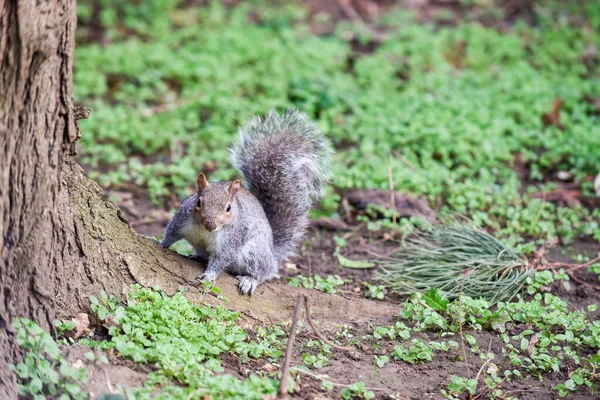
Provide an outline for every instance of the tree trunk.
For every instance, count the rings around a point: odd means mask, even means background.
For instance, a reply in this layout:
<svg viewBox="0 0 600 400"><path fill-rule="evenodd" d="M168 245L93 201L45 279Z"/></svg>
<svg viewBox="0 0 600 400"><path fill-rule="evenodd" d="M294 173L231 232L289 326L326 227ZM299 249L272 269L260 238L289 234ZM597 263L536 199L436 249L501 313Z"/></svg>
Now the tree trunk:
<svg viewBox="0 0 600 400"><path fill-rule="evenodd" d="M169 294L183 287L191 301L223 304L216 296L202 294L194 284L201 267L196 263L160 248L157 242L134 233L118 208L103 199L100 187L85 177L81 168L69 160L69 154L79 134L72 110L72 72L75 22L75 0L21 1L0 0L0 96L2 108L0 115L0 269L0 399L16 399L15 377L7 366L20 358L11 322L14 317L28 317L48 331L54 332L53 319L72 316L88 307L90 295L97 295L101 290L123 297L133 283L151 287L159 286ZM239 311L248 324L289 320L296 296L304 291L279 282L260 285L254 297L238 296L236 280L224 274L217 279L217 285L227 299L226 307ZM313 292L310 296L314 317L328 324L388 318L396 315L396 308L386 303L377 303L361 299L349 301L342 297Z"/></svg>
<svg viewBox="0 0 600 400"><path fill-rule="evenodd" d="M72 71L75 24L75 0L22 1L0 0L0 103L2 107L0 119L0 230L2 234L0 238L0 398L9 399L16 397L13 374L7 369L7 363L16 359L18 353L14 335L10 325L13 316L26 316L36 320L43 328L51 330L54 316L54 289L60 279L59 268L64 263L63 250L64 243L57 205L59 197L61 171L68 144L74 140L76 131L72 115Z"/></svg>

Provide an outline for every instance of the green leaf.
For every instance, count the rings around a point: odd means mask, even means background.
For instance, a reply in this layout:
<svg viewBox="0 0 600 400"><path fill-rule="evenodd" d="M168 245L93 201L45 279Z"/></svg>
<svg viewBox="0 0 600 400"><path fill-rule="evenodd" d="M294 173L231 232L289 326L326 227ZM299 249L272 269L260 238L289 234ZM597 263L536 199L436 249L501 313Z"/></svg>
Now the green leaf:
<svg viewBox="0 0 600 400"><path fill-rule="evenodd" d="M40 344L43 350L53 359L57 359L59 356L60 352L57 344L56 343L49 334L46 334L45 331L40 340Z"/></svg>
<svg viewBox="0 0 600 400"><path fill-rule="evenodd" d="M569 391L574 391L576 390L576 386L575 382L571 379L568 379L570 380L565 381L564 385L566 389L571 390Z"/></svg>
<svg viewBox="0 0 600 400"><path fill-rule="evenodd" d="M441 294L438 288L431 288L423 295L422 300L430 307L436 311L446 311L449 300Z"/></svg>
<svg viewBox="0 0 600 400"><path fill-rule="evenodd" d="M43 385L43 384L40 378L36 376L30 381L29 385L31 389L32 393L36 393L41 392Z"/></svg>
<svg viewBox="0 0 600 400"><path fill-rule="evenodd" d="M529 342L526 338L522 338L520 344L520 348L522 351L526 351L527 350L529 346Z"/></svg>
<svg viewBox="0 0 600 400"><path fill-rule="evenodd" d="M80 386L76 384L72 383L66 383L65 386L65 388L71 395L76 396L82 393L82 390Z"/></svg>
<svg viewBox="0 0 600 400"><path fill-rule="evenodd" d="M340 254L337 254L337 258L339 263L342 267L354 269L367 269L372 268L376 265L373 263L368 261L356 260L351 260L345 257Z"/></svg>

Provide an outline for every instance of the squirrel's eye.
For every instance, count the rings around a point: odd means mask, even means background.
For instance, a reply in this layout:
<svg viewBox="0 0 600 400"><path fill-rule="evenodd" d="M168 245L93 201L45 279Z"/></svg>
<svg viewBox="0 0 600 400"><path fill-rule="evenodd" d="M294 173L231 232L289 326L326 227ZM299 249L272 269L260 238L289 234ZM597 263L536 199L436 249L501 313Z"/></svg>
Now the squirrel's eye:
<svg viewBox="0 0 600 400"><path fill-rule="evenodd" d="M199 198L196 204L196 208L201 208L202 204L202 200L200 199Z"/></svg>
<svg viewBox="0 0 600 400"><path fill-rule="evenodd" d="M230 212L231 210L231 204L228 204L226 208L226 212Z"/></svg>

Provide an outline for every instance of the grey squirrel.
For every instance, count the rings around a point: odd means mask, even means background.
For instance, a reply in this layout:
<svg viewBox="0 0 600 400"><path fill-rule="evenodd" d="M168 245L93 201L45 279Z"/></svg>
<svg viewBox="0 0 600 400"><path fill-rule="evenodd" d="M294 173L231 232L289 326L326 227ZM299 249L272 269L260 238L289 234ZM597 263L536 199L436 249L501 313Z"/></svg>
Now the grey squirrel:
<svg viewBox="0 0 600 400"><path fill-rule="evenodd" d="M238 140L230 150L232 162L248 184L249 190L244 189L239 180L229 182L209 183L204 174L200 173L197 180L198 192L185 199L168 225L161 246L167 248L180 239L185 239L196 249L193 258L208 261L206 271L198 276L200 280L213 282L223 270L236 275L239 282L239 289L242 294L253 294L258 284L277 275L278 265L294 253L295 246L303 234L308 221L307 215L314 202L321 197L323 188L328 182L332 151L331 144L305 114L292 110L280 115L273 110L263 117L255 117L238 130Z"/></svg>

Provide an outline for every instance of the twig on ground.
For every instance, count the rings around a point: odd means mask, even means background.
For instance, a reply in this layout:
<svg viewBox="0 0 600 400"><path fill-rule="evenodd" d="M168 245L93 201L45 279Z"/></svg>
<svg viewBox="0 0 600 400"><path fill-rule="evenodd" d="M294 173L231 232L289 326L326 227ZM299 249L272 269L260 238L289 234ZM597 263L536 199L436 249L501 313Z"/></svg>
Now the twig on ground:
<svg viewBox="0 0 600 400"><path fill-rule="evenodd" d="M392 172L391 161L391 157L388 157L388 174L389 184L390 196L391 208L393 212L392 217L392 221L395 225L396 223L396 213L397 215L395 198L394 185Z"/></svg>
<svg viewBox="0 0 600 400"><path fill-rule="evenodd" d="M530 265L537 270L537 269L541 268L540 266L543 262L544 257L547 252L553 248L558 244L558 238L551 238L542 245L539 249L535 251L531 260Z"/></svg>
<svg viewBox="0 0 600 400"><path fill-rule="evenodd" d="M282 374L279 387L279 395L281 399L286 399L287 397L289 369L293 350L296 332L296 328L298 320L299 320L302 308L302 304L304 300L304 295L299 295L296 300L296 305L294 311L291 327L286 349L282 370Z"/></svg>
<svg viewBox="0 0 600 400"><path fill-rule="evenodd" d="M479 385L479 378L482 372L486 366L490 361L489 357L488 359L485 360L485 361L480 368L477 374L475 379ZM481 394L483 394L485 391L485 389L484 389ZM473 398L475 399L480 396L477 396Z"/></svg>
<svg viewBox="0 0 600 400"><path fill-rule="evenodd" d="M476 380L479 385L479 376L480 378L481 373L485 367L491 360L489 357L482 365L479 370L476 376ZM472 398L475 400L482 396L482 395L486 393L487 387L483 387L485 388L476 396ZM487 353L491 352L492 340L490 337Z"/></svg>
<svg viewBox="0 0 600 400"><path fill-rule="evenodd" d="M597 257L585 263L579 264L566 263L558 262L552 262L542 267L537 268L538 271L543 270L561 268L565 268L571 271L579 270L580 269L589 267L594 264L600 261L600 253L598 253Z"/></svg>
<svg viewBox="0 0 600 400"><path fill-rule="evenodd" d="M108 374L107 369L104 369L104 376L106 381L106 385L108 390L108 393L115 393Z"/></svg>
<svg viewBox="0 0 600 400"><path fill-rule="evenodd" d="M599 285L595 285L584 281L576 277L572 271L567 271L566 273L570 278L570 279L579 284L585 286L589 287L595 290L600 291L600 287Z"/></svg>
<svg viewBox="0 0 600 400"><path fill-rule="evenodd" d="M324 381L330 382L333 386L340 387L347 387L350 385L332 382L327 379L323 378L322 377L307 371L294 367L291 370L302 373L317 379ZM364 389L368 390L377 391L386 391L389 389L385 388L364 387Z"/></svg>
<svg viewBox="0 0 600 400"><path fill-rule="evenodd" d="M342 9L346 16L353 21L358 22L365 24L365 23L361 16L360 15L354 8L351 4L351 0L337 0L337 2Z"/></svg>
<svg viewBox="0 0 600 400"><path fill-rule="evenodd" d="M309 301L307 296L303 296L305 301L306 316L309 324L317 337L324 342L333 348L343 351L353 351L355 347L348 347L337 345L330 341L322 335L313 322L310 310Z"/></svg>
<svg viewBox="0 0 600 400"><path fill-rule="evenodd" d="M345 197L341 200L340 204L344 211L345 219L345 221L349 224L353 223L352 212L350 204L347 198Z"/></svg>
<svg viewBox="0 0 600 400"><path fill-rule="evenodd" d="M461 316L462 310L462 297L464 288L464 284L466 277L470 271L468 268L464 273L463 278L461 282L461 287L458 298L459 303L458 304L458 316L459 330L461 341L461 346L463 354L463 358L466 365L468 378L471 379L469 364L467 360L463 333Z"/></svg>
<svg viewBox="0 0 600 400"><path fill-rule="evenodd" d="M399 159L408 167L413 171L416 170L416 167L411 163L400 153L394 150L393 149L392 153L395 157Z"/></svg>
<svg viewBox="0 0 600 400"><path fill-rule="evenodd" d="M389 253L383 254L384 255L368 250L367 249L366 253L378 258L378 259L383 260L395 261L397 259L390 256L398 251L395 248L394 250L387 252Z"/></svg>

